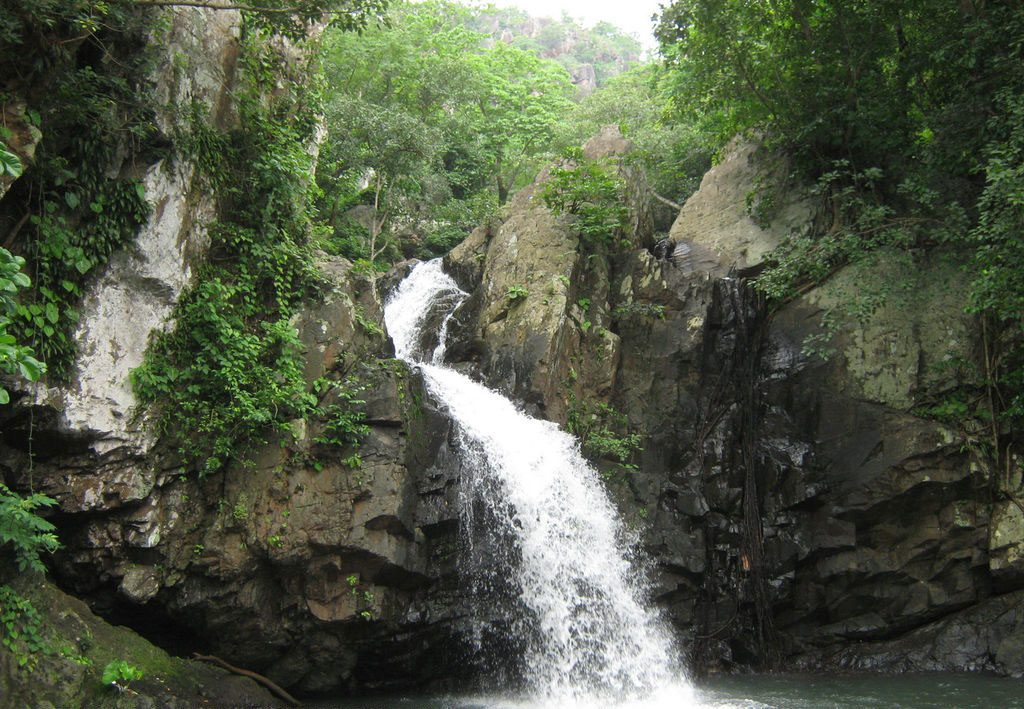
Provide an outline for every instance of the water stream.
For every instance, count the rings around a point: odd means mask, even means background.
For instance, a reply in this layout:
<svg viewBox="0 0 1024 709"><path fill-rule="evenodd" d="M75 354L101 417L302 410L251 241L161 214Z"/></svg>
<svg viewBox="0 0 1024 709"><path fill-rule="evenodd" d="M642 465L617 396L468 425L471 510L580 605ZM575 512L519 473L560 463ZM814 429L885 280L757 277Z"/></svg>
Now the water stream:
<svg viewBox="0 0 1024 709"><path fill-rule="evenodd" d="M527 416L511 401L443 364L448 319L465 297L437 260L418 265L387 301L385 317L399 357L419 368L432 395L447 410L457 433L462 466L460 514L467 551L462 563L479 625L478 647L481 657L497 657L508 676L518 695L493 704L594 707L601 706L686 707L697 703L684 675L670 631L647 602L646 578L632 552L636 542L619 520L598 473L582 456L577 441L554 424Z"/></svg>

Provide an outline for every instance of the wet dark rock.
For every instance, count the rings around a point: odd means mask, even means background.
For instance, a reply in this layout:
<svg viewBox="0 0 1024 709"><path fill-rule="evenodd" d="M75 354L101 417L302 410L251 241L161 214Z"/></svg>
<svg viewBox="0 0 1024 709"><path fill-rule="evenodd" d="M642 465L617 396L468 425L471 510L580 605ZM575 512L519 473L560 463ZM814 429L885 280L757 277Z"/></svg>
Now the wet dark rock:
<svg viewBox="0 0 1024 709"><path fill-rule="evenodd" d="M1024 678L1024 590L1013 593L992 597L967 609L955 612L895 640L879 642L862 642L823 652L806 654L795 658L795 666L806 669L894 671L908 672L935 671L960 672L964 671L991 672Z"/></svg>

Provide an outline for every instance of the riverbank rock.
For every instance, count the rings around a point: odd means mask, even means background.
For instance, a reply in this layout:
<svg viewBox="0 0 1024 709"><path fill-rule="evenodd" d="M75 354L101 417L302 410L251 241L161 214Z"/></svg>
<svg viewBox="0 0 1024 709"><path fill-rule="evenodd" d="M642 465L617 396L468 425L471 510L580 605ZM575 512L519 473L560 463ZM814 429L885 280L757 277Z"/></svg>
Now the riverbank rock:
<svg viewBox="0 0 1024 709"><path fill-rule="evenodd" d="M127 628L110 625L96 616L79 600L61 592L42 578L23 575L8 587L33 609L36 615L35 629L12 641L14 649L0 645L0 698L4 707L34 707L38 709L64 709L72 707L88 707L92 709L180 709L236 707L276 708L284 705L251 679L232 674L208 664L172 657ZM124 692L101 682L107 663L123 661L142 672L142 678L128 682ZM5 604L11 597L4 595L4 621L16 624L29 620L24 609L20 613ZM19 661L34 633L43 649L30 654L28 664Z"/></svg>

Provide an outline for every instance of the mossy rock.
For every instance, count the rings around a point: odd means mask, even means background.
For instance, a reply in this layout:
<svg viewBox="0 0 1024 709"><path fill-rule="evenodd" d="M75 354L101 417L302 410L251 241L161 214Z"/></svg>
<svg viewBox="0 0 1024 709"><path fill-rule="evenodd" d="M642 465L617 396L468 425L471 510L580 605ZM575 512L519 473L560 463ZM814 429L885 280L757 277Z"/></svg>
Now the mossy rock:
<svg viewBox="0 0 1024 709"><path fill-rule="evenodd" d="M44 651L32 653L28 663L22 666L13 652L0 645L0 704L4 707L35 707L39 709L71 709L78 707L93 709L183 709L197 707L275 707L280 705L252 680L227 673L212 666L171 656L129 629L109 624L92 613L84 603L62 592L41 577L23 576L8 584L19 595L31 603L41 618L40 638L45 646ZM122 691L101 682L104 667L113 660L124 660L142 671L143 677Z"/></svg>

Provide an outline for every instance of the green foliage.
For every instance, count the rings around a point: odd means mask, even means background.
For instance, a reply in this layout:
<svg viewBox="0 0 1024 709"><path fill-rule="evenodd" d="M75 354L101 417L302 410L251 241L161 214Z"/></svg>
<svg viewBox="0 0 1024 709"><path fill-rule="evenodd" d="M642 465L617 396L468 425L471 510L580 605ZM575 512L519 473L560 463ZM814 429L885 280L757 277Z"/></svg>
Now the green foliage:
<svg viewBox="0 0 1024 709"><path fill-rule="evenodd" d="M665 307L659 304L655 304L633 301L618 305L612 312L613 317L618 320L634 318L649 318L661 320L665 318Z"/></svg>
<svg viewBox="0 0 1024 709"><path fill-rule="evenodd" d="M675 75L679 109L720 113L726 139L740 130L769 123L784 136L785 141L805 155L833 159L854 154L869 158L861 164L885 167L885 162L874 158L885 156L888 149L902 148L906 135L917 133L923 127L908 102L910 86L926 79L921 54L932 49L924 42L937 40L943 24L958 14L953 5L925 0L893 4L880 0L851 4L810 3L803 0L791 0L781 3L735 3L724 0L677 0L664 9L657 32L667 58L679 68Z"/></svg>
<svg viewBox="0 0 1024 709"><path fill-rule="evenodd" d="M0 176L7 176L17 178L21 176L23 172L23 167L18 156L8 150L6 145L0 142Z"/></svg>
<svg viewBox="0 0 1024 709"><path fill-rule="evenodd" d="M479 88L475 97L480 113L476 127L489 163L489 168L495 176L499 206L505 203L511 190L515 187L525 168L537 165L530 160L543 153L553 137L558 120L569 110L570 83L567 73L556 64L540 59L535 55L499 42L490 51L476 57L475 67L479 74Z"/></svg>
<svg viewBox="0 0 1024 709"><path fill-rule="evenodd" d="M251 292L214 276L202 281L179 302L176 331L158 339L150 349L144 365L133 372L134 388L144 402L161 402L166 408L162 411L161 430L179 439L181 454L200 465L201 474L217 472L241 446L265 442L265 432L270 429L286 432L289 419L306 415L314 404L302 377L302 347L295 331L286 318L261 322L254 328L245 318Z"/></svg>
<svg viewBox="0 0 1024 709"><path fill-rule="evenodd" d="M847 160L833 162L833 169L820 177L813 192L827 198L832 207L833 219L831 227L822 233L792 233L771 256L771 266L757 282L758 288L779 302L789 299L809 285L824 282L839 268L850 263L875 258L882 251L900 253L938 243L954 243L968 229L966 216L958 204L942 202L937 194L910 178L899 185L897 194L885 199L875 189L885 177L877 167L853 173Z"/></svg>
<svg viewBox="0 0 1024 709"><path fill-rule="evenodd" d="M82 294L86 278L96 267L105 263L113 252L128 243L148 217L150 211L141 183L134 181L112 181L98 174L86 177L83 169L79 174L83 197L72 191L64 192L63 205L53 201L43 201L42 214L31 217L30 224L35 232L30 243L30 252L37 275L35 288L18 306L13 324L19 337L35 343L37 351L50 364L50 371L61 377L66 376L75 353L72 331L78 320L76 305ZM66 207L77 211L84 203L88 207L72 216L64 212ZM92 186L86 186L89 177L96 179Z"/></svg>
<svg viewBox="0 0 1024 709"><path fill-rule="evenodd" d="M919 411L920 414L941 421L948 423L958 423L968 418L972 412L971 406L965 400L959 396L955 395L933 406L925 407Z"/></svg>
<svg viewBox="0 0 1024 709"><path fill-rule="evenodd" d="M10 544L14 549L18 568L22 571L31 570L41 572L45 570L39 556L41 552L54 552L60 545L54 532L55 527L36 513L38 509L55 505L57 501L44 495L35 493L23 498L0 483L0 545Z"/></svg>
<svg viewBox="0 0 1024 709"><path fill-rule="evenodd" d="M355 322L360 329L369 336L379 338L385 338L386 334L384 330L376 321L369 319L363 309L357 305L353 310Z"/></svg>
<svg viewBox="0 0 1024 709"><path fill-rule="evenodd" d="M357 604L368 606L361 609L358 613L359 617L365 620L372 620L374 616L371 608L375 598L373 593L363 588L358 574L351 574L346 577L346 581L349 586L351 595L356 599Z"/></svg>
<svg viewBox="0 0 1024 709"><path fill-rule="evenodd" d="M506 298L510 304L514 304L520 301L524 301L529 295L529 291L525 286L514 284L507 289Z"/></svg>
<svg viewBox="0 0 1024 709"><path fill-rule="evenodd" d="M268 32L282 35L293 40L302 40L307 36L310 27L327 18L332 25L343 31L352 32L361 32L376 23L383 23L389 0L310 0L282 5L281 0L248 0L245 4L250 9L245 15L253 26ZM147 0L137 0L144 5Z"/></svg>
<svg viewBox="0 0 1024 709"><path fill-rule="evenodd" d="M606 22L598 22L590 28L564 13L559 17L532 17L522 10L489 5L477 9L464 20L471 29L486 34L491 41L507 41L511 34L511 45L546 58L552 58L571 72L584 64L593 65L597 86L603 86L606 82L639 62L641 46L637 39Z"/></svg>
<svg viewBox="0 0 1024 709"><path fill-rule="evenodd" d="M11 317L18 313L17 296L20 290L30 287L30 279L22 272L25 262L23 258L13 255L4 248L0 248L0 372L13 375L18 374L30 381L37 381L46 370L45 365L36 359L33 349L20 343L17 337L8 331L11 325ZM7 404L10 400L9 392L0 385L0 404ZM48 317L56 317L52 312L47 313Z"/></svg>
<svg viewBox="0 0 1024 709"><path fill-rule="evenodd" d="M39 653L52 652L42 637L42 619L31 602L18 594L10 586L0 584L0 641L12 654L20 667L30 673L35 667Z"/></svg>
<svg viewBox="0 0 1024 709"><path fill-rule="evenodd" d="M322 379L318 388L323 393L329 392L333 402L326 406L322 406L317 409L317 415L324 420L323 432L314 440L319 443L346 448L357 448L370 431L366 422L366 415L362 408L366 402L358 396L364 390L354 379L341 383ZM349 467L360 467L353 459Z"/></svg>
<svg viewBox="0 0 1024 709"><path fill-rule="evenodd" d="M612 167L593 160L584 159L578 150L567 152L562 162L553 168L541 194L545 204L557 214L567 213L571 215L584 243L591 247L600 246L613 247L623 234L630 211L623 202L623 183Z"/></svg>
<svg viewBox="0 0 1024 709"><path fill-rule="evenodd" d="M105 686L112 686L121 692L127 689L131 682L144 678L144 672L140 669L124 660L119 659L111 661L105 666L102 674L101 683Z"/></svg>
<svg viewBox="0 0 1024 709"><path fill-rule="evenodd" d="M210 229L210 253L194 284L180 299L175 312L175 329L156 338L149 348L144 364L132 373L133 384L141 401L159 407L159 429L177 443L182 456L203 475L216 472L248 447L267 441L267 432L289 433L289 420L309 416L316 403L303 377L304 353L291 319L303 300L317 292L320 283L309 242L312 207L312 158L306 148L318 124L319 99L314 88L300 82L302 73L316 74L316 65L292 67L288 91L277 90L282 77L281 57L263 34L249 30L240 60L244 85L236 94L242 125L225 135L209 127L200 112L194 111L187 131L178 140L184 151L197 161L221 202L220 220Z"/></svg>
<svg viewBox="0 0 1024 709"><path fill-rule="evenodd" d="M425 225L425 236L414 253L417 258L428 260L445 254L466 238L467 234L477 227L488 222L496 213L498 207L496 195L487 189L482 190L460 197L452 197L434 207L431 211L432 220Z"/></svg>
<svg viewBox="0 0 1024 709"><path fill-rule="evenodd" d="M71 334L78 320L77 305L87 279L119 248L130 241L151 210L139 182L122 169L126 154L137 156L153 149L154 127L149 87L141 82L149 72L151 57L144 47L153 28L153 17L127 2L13 0L0 9L0 67L13 83L34 87L28 119L43 133L32 163L4 201L23 205L17 214L0 214L0 223L20 239L19 251L26 257L35 284L20 297L20 305L11 317L10 330L21 343L30 344L56 377L65 377L75 349Z"/></svg>
<svg viewBox="0 0 1024 709"><path fill-rule="evenodd" d="M718 147L713 131L709 130L703 116L698 114L681 117L670 110L671 98L666 92L670 76L662 65L646 64L615 77L593 94L582 100L558 127L554 143L561 150L582 145L606 126L616 125L633 146L624 160L629 166L641 169L649 185L655 192L681 204L698 188L702 177L711 166L712 158Z"/></svg>
<svg viewBox="0 0 1024 709"><path fill-rule="evenodd" d="M317 181L322 194L317 204L331 229L321 242L326 251L388 264L403 256L433 257L444 253L495 211L532 172L547 149L557 123L569 108L569 77L558 64L500 42L488 47L486 34L470 29L485 10L438 1L396 4L390 27L371 28L358 37L344 33L329 33L324 43L328 137L322 149Z"/></svg>
<svg viewBox="0 0 1024 709"><path fill-rule="evenodd" d="M580 438L582 450L592 460L604 460L613 463L617 472L624 473L635 471L637 467L634 461L643 449L643 437L638 433L630 431L628 418L609 404L601 403L594 405L576 401L575 397L570 397L570 404L567 416L567 430Z"/></svg>
<svg viewBox="0 0 1024 709"><path fill-rule="evenodd" d="M973 269L975 278L970 295L969 309L991 319L995 335L989 355L991 363L990 375L997 387L1007 392L1004 416L1024 422L1024 241L1021 237L1024 232L1024 91L1014 92L1007 89L996 95L997 105L1002 109L992 128L1005 139L991 142L987 148L984 169L986 184L978 202L979 218L969 237L974 250Z"/></svg>

